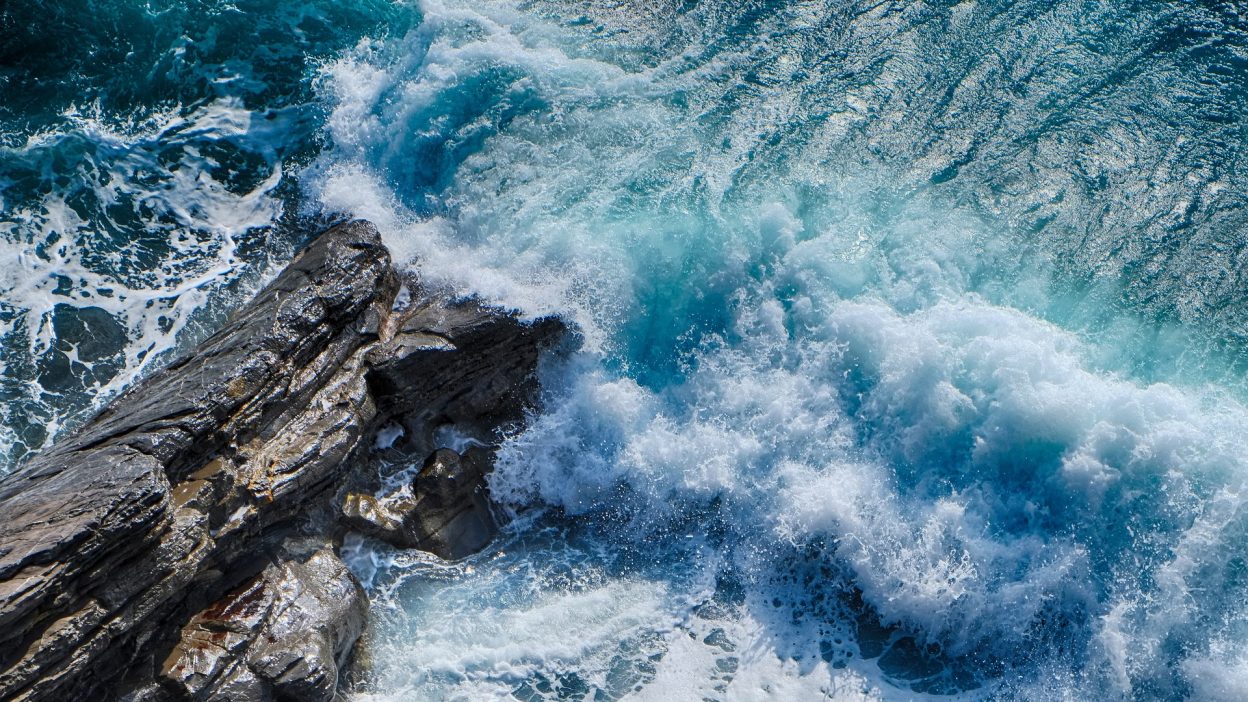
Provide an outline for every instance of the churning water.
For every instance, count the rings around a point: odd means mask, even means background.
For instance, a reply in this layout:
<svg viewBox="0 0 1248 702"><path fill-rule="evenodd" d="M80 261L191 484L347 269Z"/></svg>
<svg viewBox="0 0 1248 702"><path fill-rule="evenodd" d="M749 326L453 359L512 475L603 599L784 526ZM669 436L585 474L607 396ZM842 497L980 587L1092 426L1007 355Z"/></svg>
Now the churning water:
<svg viewBox="0 0 1248 702"><path fill-rule="evenodd" d="M262 3L258 1L127 3L79 0L42 14L4 7L0 92L0 321L5 454L15 462L176 347L192 342L288 257L302 227L348 215L372 219L399 260L427 276L531 315L560 313L580 327L582 350L543 369L545 400L525 431L508 438L489 486L512 523L488 551L453 565L352 539L346 552L373 594L373 618L350 686L355 700L1248 699L1248 39L1248 11L1232 2L671 2L475 1Z"/></svg>

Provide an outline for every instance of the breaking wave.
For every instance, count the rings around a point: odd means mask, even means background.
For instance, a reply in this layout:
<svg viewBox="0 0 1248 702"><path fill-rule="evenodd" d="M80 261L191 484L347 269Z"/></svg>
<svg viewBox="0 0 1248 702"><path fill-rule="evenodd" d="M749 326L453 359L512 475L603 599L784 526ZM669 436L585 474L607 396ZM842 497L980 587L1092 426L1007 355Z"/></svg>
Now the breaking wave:
<svg viewBox="0 0 1248 702"><path fill-rule="evenodd" d="M89 25L129 27L122 71L105 73L71 47L14 60L33 35L10 35L0 90L34 96L24 107L0 98L0 260L21 275L0 279L2 448L11 464L222 316L298 244L296 232L347 215L374 220L397 258L425 276L533 316L560 313L579 328L581 350L543 369L543 407L504 445L489 487L511 523L488 551L456 564L351 538L345 552L372 594L374 615L349 686L354 699L1242 699L1248 696L1248 445L1244 300L1248 18L1231 3L923 2L421 2L309 3L277 12L253 3L201 3ZM35 91L36 59L74 79Z"/></svg>

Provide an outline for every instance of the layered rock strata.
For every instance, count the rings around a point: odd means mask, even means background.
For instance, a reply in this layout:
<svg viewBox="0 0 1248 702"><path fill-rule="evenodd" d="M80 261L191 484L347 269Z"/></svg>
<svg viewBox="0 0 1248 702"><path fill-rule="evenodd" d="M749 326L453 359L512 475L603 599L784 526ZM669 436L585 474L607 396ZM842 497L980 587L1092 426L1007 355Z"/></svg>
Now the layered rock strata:
<svg viewBox="0 0 1248 702"><path fill-rule="evenodd" d="M326 231L219 331L182 358L138 383L87 424L0 481L0 699L332 699L339 667L363 625L362 592L332 551L341 531L337 517L349 476L374 469L369 454L380 425L403 426L407 449L434 450L434 429L451 424L483 435L519 418L535 387L533 375L541 349L562 339L564 327L553 318L526 323L496 309L430 292L414 280L402 281L372 225L353 221ZM467 506L441 505L442 513L478 509L480 492L460 494ZM456 542L441 552L461 556L466 547Z"/></svg>

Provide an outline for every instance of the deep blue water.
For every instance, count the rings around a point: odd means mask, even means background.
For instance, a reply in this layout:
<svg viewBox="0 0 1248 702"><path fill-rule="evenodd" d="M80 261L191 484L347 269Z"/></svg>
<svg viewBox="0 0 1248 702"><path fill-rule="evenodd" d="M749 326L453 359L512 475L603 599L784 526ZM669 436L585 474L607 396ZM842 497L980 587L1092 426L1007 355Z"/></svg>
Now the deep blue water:
<svg viewBox="0 0 1248 702"><path fill-rule="evenodd" d="M1248 324L1248 108L1248 12L1233 3L1197 2L403 2L74 2L0 5L0 412L0 450L11 465L176 349L190 345L286 260L304 232L345 215L373 219L404 266L530 315L558 312L578 324L585 342L573 359L543 369L544 409L505 446L490 488L512 525L489 551L454 565L353 540L347 552L374 595L374 617L351 688L354 699L1047 699L1248 700Z"/></svg>

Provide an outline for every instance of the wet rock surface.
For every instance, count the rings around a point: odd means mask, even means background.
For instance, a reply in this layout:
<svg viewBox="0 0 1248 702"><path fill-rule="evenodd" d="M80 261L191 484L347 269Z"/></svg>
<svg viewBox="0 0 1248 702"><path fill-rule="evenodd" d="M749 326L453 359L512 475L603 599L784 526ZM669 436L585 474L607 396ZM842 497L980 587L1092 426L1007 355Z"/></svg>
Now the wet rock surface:
<svg viewBox="0 0 1248 702"><path fill-rule="evenodd" d="M448 559L458 559L484 548L494 536L496 528L486 495L485 479L492 462L490 452L478 447L471 447L462 455L446 447L433 452L410 481L404 481L395 489L372 493L348 492L343 499L342 510L345 523L354 529L402 548L418 548Z"/></svg>
<svg viewBox="0 0 1248 702"><path fill-rule="evenodd" d="M291 699L326 701L334 699L340 669L364 625L368 602L361 586L329 547L299 553L296 547L249 581L194 616L182 630L181 637L161 668L161 682L170 692L184 698L225 702L248 700Z"/></svg>
<svg viewBox="0 0 1248 702"><path fill-rule="evenodd" d="M310 555L288 546L301 538L332 542L343 529L336 515L349 476L376 468L368 457L379 425L402 425L409 446L432 446L434 428L455 423L486 433L520 420L535 387L534 372L541 348L558 343L564 328L556 319L527 322L471 301L456 300L400 278L372 225L353 221L323 233L217 333L175 362L136 384L99 415L0 481L0 700L76 699L325 699L343 654L358 633L353 617L325 605L317 587L347 587L332 549L319 548ZM483 494L432 477L455 473L444 463L417 492L437 518L402 517L419 544L458 555L482 533L458 514L476 514ZM208 658L187 647L207 636L252 631ZM263 617L244 615L249 596L266 603ZM327 580L310 587L309 572ZM263 646L253 636L266 631Z"/></svg>

